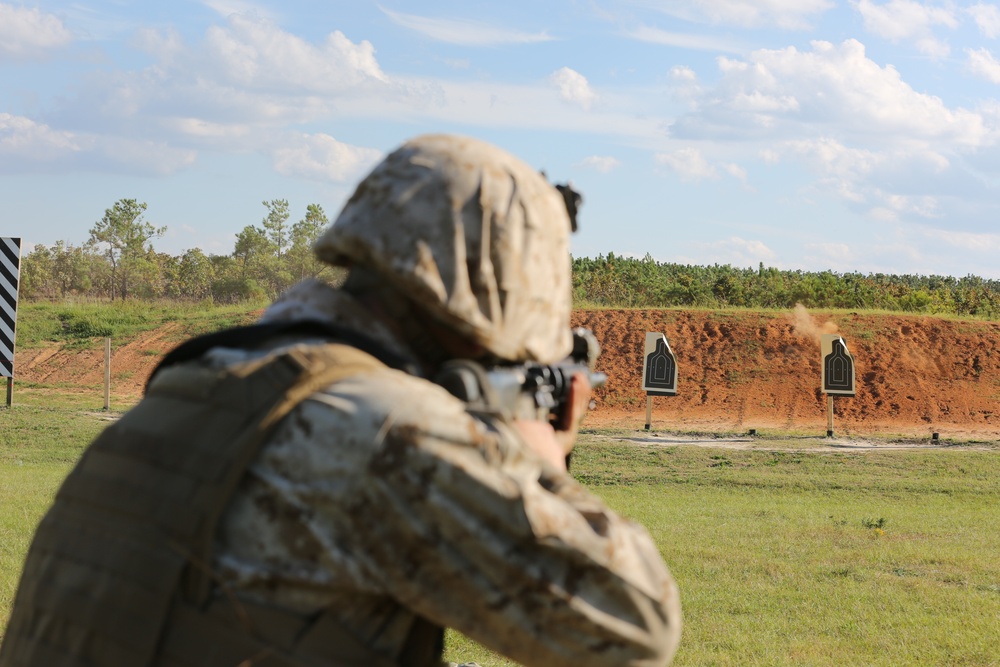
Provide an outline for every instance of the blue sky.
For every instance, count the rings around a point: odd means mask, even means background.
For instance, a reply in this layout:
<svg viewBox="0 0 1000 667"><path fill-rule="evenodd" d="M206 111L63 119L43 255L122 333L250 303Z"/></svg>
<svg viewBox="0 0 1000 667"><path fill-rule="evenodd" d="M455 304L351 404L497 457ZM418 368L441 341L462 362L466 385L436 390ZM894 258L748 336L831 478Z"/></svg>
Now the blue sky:
<svg viewBox="0 0 1000 667"><path fill-rule="evenodd" d="M574 255L621 254L675 262L815 270L1000 276L1000 5L994 3L851 0L569 0L492 2L431 0L245 2L234 0L0 2L0 236L22 236L27 247L63 240L79 245L114 200L131 197L148 203L147 220L169 230L154 246L175 255L195 246L216 254L231 253L237 232L265 216L262 200L288 198L294 222L315 202L334 217L358 180L379 158L407 138L430 131L478 136L506 148L558 181L571 181L585 196Z"/></svg>

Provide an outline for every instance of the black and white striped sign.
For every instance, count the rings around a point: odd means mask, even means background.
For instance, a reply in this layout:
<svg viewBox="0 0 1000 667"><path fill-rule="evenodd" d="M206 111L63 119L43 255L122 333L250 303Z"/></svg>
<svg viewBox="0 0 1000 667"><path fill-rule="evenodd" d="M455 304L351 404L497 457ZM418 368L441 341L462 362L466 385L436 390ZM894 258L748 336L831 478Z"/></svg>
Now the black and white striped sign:
<svg viewBox="0 0 1000 667"><path fill-rule="evenodd" d="M20 252L21 239L0 237L0 377L13 377L14 347L15 339L19 276Z"/></svg>

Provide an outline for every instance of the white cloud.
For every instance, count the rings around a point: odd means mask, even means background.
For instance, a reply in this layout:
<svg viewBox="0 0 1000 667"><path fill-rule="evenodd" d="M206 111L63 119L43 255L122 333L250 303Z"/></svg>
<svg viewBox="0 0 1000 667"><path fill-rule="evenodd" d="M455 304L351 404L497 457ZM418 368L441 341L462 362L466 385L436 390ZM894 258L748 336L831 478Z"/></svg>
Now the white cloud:
<svg viewBox="0 0 1000 667"><path fill-rule="evenodd" d="M150 28L140 28L135 33L130 41L132 47L144 52L160 61L161 65L171 63L175 58L183 56L188 47L181 36L173 27L161 32Z"/></svg>
<svg viewBox="0 0 1000 667"><path fill-rule="evenodd" d="M336 182L353 181L374 165L383 155L381 151L369 148L350 145L339 141L329 135L320 133L311 135L304 134L284 139L279 146L273 149L272 156L276 172L287 176L300 177L323 182Z"/></svg>
<svg viewBox="0 0 1000 667"><path fill-rule="evenodd" d="M276 16L268 9L262 5L244 0L204 0L203 4L211 9L221 16L226 17L236 14L240 14L252 17L261 18L265 18L269 20L275 20Z"/></svg>
<svg viewBox="0 0 1000 667"><path fill-rule="evenodd" d="M939 217L940 213L940 206L937 198L930 196L906 196L897 194L881 193L883 198L888 204L891 209L900 213L914 215L925 218L930 218Z"/></svg>
<svg viewBox="0 0 1000 667"><path fill-rule="evenodd" d="M697 75L692 68L684 66L673 66L670 71L670 76L675 80L687 83L697 83Z"/></svg>
<svg viewBox="0 0 1000 667"><path fill-rule="evenodd" d="M785 149L808 161L816 170L826 175L841 178L863 178L871 173L877 164L886 158L882 155L868 149L855 149L845 146L836 140L828 137L823 138L791 141L783 145Z"/></svg>
<svg viewBox="0 0 1000 667"><path fill-rule="evenodd" d="M568 67L563 67L551 74L549 80L558 87L561 99L579 105L587 110L597 97L586 78L578 72Z"/></svg>
<svg viewBox="0 0 1000 667"><path fill-rule="evenodd" d="M697 108L697 105L692 106L689 101L699 99L703 91L698 79L696 72L691 68L684 66L673 66L669 72L669 77L673 84L671 91L671 98L684 104L686 101L689 108Z"/></svg>
<svg viewBox="0 0 1000 667"><path fill-rule="evenodd" d="M697 148L683 148L672 152L663 152L655 154L654 158L657 163L667 167L679 175L683 181L697 181L718 178L717 170L708 161Z"/></svg>
<svg viewBox="0 0 1000 667"><path fill-rule="evenodd" d="M174 30L143 30L134 35L132 44L151 56L153 63L141 71L94 71L75 98L66 98L48 112L47 119L52 128L71 127L81 136L127 135L192 151L210 150L273 156L272 145L289 124L313 124L347 118L384 119L435 124L470 123L482 128L521 127L662 139L662 118L654 114L636 116L631 95L599 97L584 76L568 67L527 86L487 80L455 82L443 79L389 77L381 68L368 41L353 43L338 31L324 39L306 40L283 30L272 22L236 13L207 30L202 41L190 41ZM194 153L183 153L170 164L184 164ZM324 127L312 125L306 132L322 131ZM590 110L600 98L600 111Z"/></svg>
<svg viewBox="0 0 1000 667"><path fill-rule="evenodd" d="M772 149L761 149L758 153L759 158L766 164L771 165L779 163L781 158L779 153Z"/></svg>
<svg viewBox="0 0 1000 667"><path fill-rule="evenodd" d="M209 27L201 43L189 44L175 31L140 31L132 42L156 60L146 70L94 76L70 110L65 111L66 121L77 125L91 123L102 132L112 125L135 124L134 131L173 137L179 131L186 139L201 138L215 145L226 136L247 135L247 128L278 128L285 124L309 122L329 115L337 106L347 100L406 95L406 91L389 80L377 62L372 45L366 41L355 43L337 30L318 42L310 42L283 30L271 22L232 13L224 24Z"/></svg>
<svg viewBox="0 0 1000 667"><path fill-rule="evenodd" d="M957 27L957 20L952 10L948 8L930 6L914 0L891 0L887 3L880 5L868 0L858 0L852 3L863 19L866 29L881 37L895 42L905 39L910 39L924 35L935 25L944 25L952 28Z"/></svg>
<svg viewBox="0 0 1000 667"><path fill-rule="evenodd" d="M378 65L369 42L353 43L340 32L330 33L325 40L314 44L283 31L271 22L232 13L224 25L209 27L202 43L190 46L175 32L141 31L134 41L158 61L144 71L113 75L88 87L87 92L67 113L77 126L90 124L93 147L87 157L100 168L137 164L141 170L167 173L195 162L195 147L242 153L259 153L270 157L276 171L286 175L327 182L353 179L382 155L377 151L343 143L326 134L286 133L285 125L328 117L341 103L359 100L387 100L411 95L401 86L390 81ZM117 132L127 137L131 133L146 137L141 140L116 140L106 135ZM168 148L171 143L185 148Z"/></svg>
<svg viewBox="0 0 1000 667"><path fill-rule="evenodd" d="M617 158L610 156L603 156L593 155L585 158L579 162L576 166L593 169L601 173L607 173L621 166L621 162Z"/></svg>
<svg viewBox="0 0 1000 667"><path fill-rule="evenodd" d="M643 26L624 32L625 36L634 40L693 50L701 50L717 52L738 53L744 52L746 48L728 39L724 39L708 35L695 35L687 33L668 32L654 27Z"/></svg>
<svg viewBox="0 0 1000 667"><path fill-rule="evenodd" d="M746 28L759 27L774 27L797 30L810 28L812 19L835 5L829 0L633 0L634 4L645 6L684 20L722 25L733 25Z"/></svg>
<svg viewBox="0 0 1000 667"><path fill-rule="evenodd" d="M700 249L698 255L705 259L699 259L696 263L710 263L727 264L735 266L755 266L761 261L772 265L777 258L776 253L760 240L750 240L735 236L710 243L693 244Z"/></svg>
<svg viewBox="0 0 1000 667"><path fill-rule="evenodd" d="M919 38L915 43L919 52L927 56L938 59L947 57L950 53L950 48L947 43L931 37Z"/></svg>
<svg viewBox="0 0 1000 667"><path fill-rule="evenodd" d="M987 48L981 48L976 50L970 49L966 50L967 58L967 65L970 71L979 76L995 84L1000 84L1000 61L997 60Z"/></svg>
<svg viewBox="0 0 1000 667"><path fill-rule="evenodd" d="M390 83L376 60L373 46L367 41L354 43L338 30L330 33L320 43L313 43L284 31L271 21L231 13L224 24L209 27L201 43L194 45L186 43L176 31L141 30L132 42L155 59L156 63L145 70L109 77L105 86L95 85L89 92L91 105L115 116L136 117L143 115L147 123L160 118L194 118L211 123L260 123L272 125L312 120L328 112L339 96L371 87L385 87Z"/></svg>
<svg viewBox="0 0 1000 667"><path fill-rule="evenodd" d="M41 58L53 50L68 45L72 39L71 34L58 17L51 14L45 14L37 9L29 9L0 2L0 60L25 60Z"/></svg>
<svg viewBox="0 0 1000 667"><path fill-rule="evenodd" d="M0 155L35 161L42 161L54 159L64 155L75 153L82 149L78 139L73 133L56 130L44 124L36 122L28 118L0 112Z"/></svg>
<svg viewBox="0 0 1000 667"><path fill-rule="evenodd" d="M224 145L234 141L244 141L252 135L254 128L251 124L231 123L217 123L198 118L182 117L164 120L164 126L171 129L179 135L187 138L212 144Z"/></svg>
<svg viewBox="0 0 1000 667"><path fill-rule="evenodd" d="M598 136L616 135L641 141L648 145L653 141L663 141L662 118L656 115L637 115L631 105L634 99L618 96L600 97L601 104L587 110L579 103L566 104L550 77L529 85L510 84L491 80L451 81L444 79L393 79L391 83L402 91L397 94L367 94L362 90L357 94L339 96L330 117L402 120L410 122L432 123L434 127L450 124L472 125L487 133L492 128L525 128L551 130L557 132L577 132Z"/></svg>
<svg viewBox="0 0 1000 667"><path fill-rule="evenodd" d="M1000 234L992 233L978 233L927 228L923 230L924 234L936 243L942 243L970 252L988 254L995 256L1000 250Z"/></svg>
<svg viewBox="0 0 1000 667"><path fill-rule="evenodd" d="M727 163L722 165L722 169L735 178L745 184L747 180L747 174L746 169L735 163Z"/></svg>
<svg viewBox="0 0 1000 667"><path fill-rule="evenodd" d="M822 266L837 265L849 262L857 254L847 244L835 242L820 242L818 243L807 243L803 245L807 251L816 253L824 259L817 263Z"/></svg>
<svg viewBox="0 0 1000 667"><path fill-rule="evenodd" d="M799 100L793 95L769 95L758 90L748 93L739 91L732 100L732 105L735 110L754 113L761 112L777 112L781 113L799 111Z"/></svg>
<svg viewBox="0 0 1000 667"><path fill-rule="evenodd" d="M371 42L363 41L355 44L339 31L330 32L322 44L314 45L301 38L284 31L269 21L255 20L239 15L231 15L225 27L213 26L208 29L202 49L203 60L200 69L207 69L225 82L246 87L285 90L292 88L319 91L330 91L371 80L384 82L388 79L377 63Z"/></svg>
<svg viewBox="0 0 1000 667"><path fill-rule="evenodd" d="M148 175L168 175L193 165L197 158L197 152L187 148L177 148L161 140L110 136L94 136L90 142L93 155L90 159L92 164L103 170L110 171L124 171L132 173L136 172Z"/></svg>
<svg viewBox="0 0 1000 667"><path fill-rule="evenodd" d="M913 230L917 225L902 226L893 214L886 211L887 215L880 217L869 215L869 219L879 223L869 234L865 234L852 245L836 242L812 242L803 244L802 253L796 264L812 271L820 268L846 272L851 271L893 273L915 272L913 266L928 267L927 258L914 242Z"/></svg>
<svg viewBox="0 0 1000 667"><path fill-rule="evenodd" d="M432 18L392 11L380 6L381 11L393 22L403 27L420 33L437 41L467 46L494 46L506 44L524 44L550 41L555 39L545 32L532 33L498 27L490 24L477 21L460 19Z"/></svg>
<svg viewBox="0 0 1000 667"><path fill-rule="evenodd" d="M804 52L793 48L755 51L745 60L718 57L722 78L715 88L700 91L690 100L696 110L678 118L671 127L671 134L678 138L775 138L808 137L834 132L843 139L856 139L864 143L921 142L938 142L954 148L983 146L994 140L980 115L963 109L950 109L937 97L914 91L891 65L881 67L866 56L864 46L855 40L848 40L839 45L821 41L812 41L812 50Z"/></svg>
<svg viewBox="0 0 1000 667"><path fill-rule="evenodd" d="M756 193L757 189L749 184L747 171L744 167L736 163L719 163L721 170L728 174L739 182L744 190L751 193Z"/></svg>
<svg viewBox="0 0 1000 667"><path fill-rule="evenodd" d="M966 10L973 18L981 33L988 38L995 39L1000 33L1000 8L993 4L983 3L979 3L970 7Z"/></svg>
<svg viewBox="0 0 1000 667"><path fill-rule="evenodd" d="M157 141L87 133L76 133L59 130L27 118L0 112L0 158L11 157L15 160L0 160L0 170L9 171L8 165L18 171L39 168L68 170L86 168L108 171L125 170L130 173L157 174L171 173L194 163L197 153L188 149L179 149Z"/></svg>
<svg viewBox="0 0 1000 667"><path fill-rule="evenodd" d="M932 31L937 25L955 29L959 24L954 10L949 6L936 7L912 0L892 0L885 4L879 5L869 0L857 0L852 3L862 17L866 29L875 34L894 43L906 40L913 40L921 52L934 57L943 57L948 55L949 49L946 43L935 38Z"/></svg>
<svg viewBox="0 0 1000 667"><path fill-rule="evenodd" d="M829 137L812 140L789 141L782 144L780 148L819 174L820 179L812 187L829 192L853 204L871 208L870 215L880 220L898 220L901 213L927 218L939 215L939 201L933 196L900 195L878 184L883 183L933 183L950 168L950 162L946 157L933 151L910 147L881 152L848 147Z"/></svg>
<svg viewBox="0 0 1000 667"><path fill-rule="evenodd" d="M886 223L893 223L898 222L899 216L897 212L885 207L877 207L870 209L868 214L871 219L877 222Z"/></svg>

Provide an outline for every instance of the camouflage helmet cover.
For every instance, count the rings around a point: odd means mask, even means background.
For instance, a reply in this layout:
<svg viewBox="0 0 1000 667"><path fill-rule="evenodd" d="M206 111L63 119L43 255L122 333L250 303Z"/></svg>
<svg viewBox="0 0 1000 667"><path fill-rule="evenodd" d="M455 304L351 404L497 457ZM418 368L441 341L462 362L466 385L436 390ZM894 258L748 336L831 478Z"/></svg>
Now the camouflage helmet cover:
<svg viewBox="0 0 1000 667"><path fill-rule="evenodd" d="M562 196L541 174L507 152L479 140L451 135L424 135L411 140L389 155L361 182L333 225L318 240L314 248L319 258L335 265L368 267L392 283L396 289L447 326L478 343L498 357L513 361L533 360L548 364L566 357L573 348L569 324L571 301L569 245L570 221Z"/></svg>

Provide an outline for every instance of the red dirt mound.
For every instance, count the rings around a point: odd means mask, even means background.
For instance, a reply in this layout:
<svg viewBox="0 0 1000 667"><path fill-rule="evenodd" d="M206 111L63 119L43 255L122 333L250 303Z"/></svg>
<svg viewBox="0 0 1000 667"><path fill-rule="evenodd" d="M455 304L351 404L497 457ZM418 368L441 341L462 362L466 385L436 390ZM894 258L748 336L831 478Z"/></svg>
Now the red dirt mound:
<svg viewBox="0 0 1000 667"><path fill-rule="evenodd" d="M604 349L597 368L608 374L607 386L597 392L598 409L588 419L590 424L642 425L645 420L645 395L641 390L642 353L646 331L665 332L678 359L678 396L654 399L654 426L717 430L753 428L810 429L826 432L826 396L820 393L820 333L840 332L856 362L857 396L835 398L835 430L916 434L935 432L954 436L1000 438L1000 323L866 314L810 315L803 310L787 314L706 311L600 310L574 312L573 324L593 329Z"/></svg>
<svg viewBox="0 0 1000 667"><path fill-rule="evenodd" d="M826 431L825 396L819 392L820 362L819 333L840 331L856 361L858 396L836 398L836 431L924 434L936 431L946 436L1000 439L1000 323L866 314L828 314L653 310L597 310L574 312L573 324L593 329L604 349L597 368L610 376L606 386L596 392L596 407L587 424L641 427L645 420L645 396L641 389L642 350L646 331L665 332L679 360L679 396L654 399L654 427L706 430L735 430L751 428ZM103 348L75 352L58 346L18 350L15 369L19 381L103 394ZM158 358L176 344L176 324L168 324L143 338L114 349L112 360L113 394L118 405L136 400Z"/></svg>

